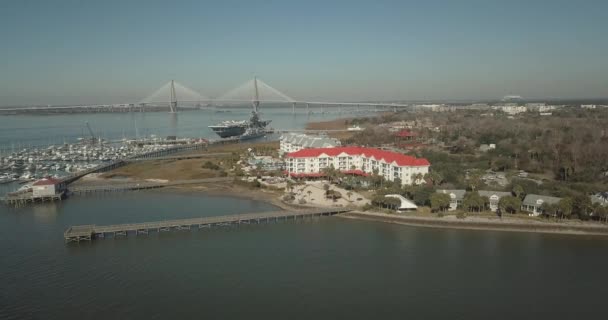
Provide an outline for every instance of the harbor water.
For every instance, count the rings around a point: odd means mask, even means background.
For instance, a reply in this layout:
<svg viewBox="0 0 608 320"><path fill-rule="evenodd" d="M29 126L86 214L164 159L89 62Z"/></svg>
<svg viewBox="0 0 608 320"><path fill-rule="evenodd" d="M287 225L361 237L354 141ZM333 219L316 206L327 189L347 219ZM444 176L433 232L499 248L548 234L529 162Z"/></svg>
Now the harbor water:
<svg viewBox="0 0 608 320"><path fill-rule="evenodd" d="M90 124L95 134L107 140L117 140L125 138L141 138L155 135L162 138L169 136L215 139L219 137L207 127L226 120L246 120L250 118L251 107L246 107L183 111L176 114L169 114L165 112L125 113L95 113L40 115L0 115L0 154L5 154L27 147L78 142L78 138L89 138L90 134L86 126L86 121ZM269 126L275 129L304 129L308 121L321 121L357 115L373 114L362 108L356 114L354 109L344 109L344 113L338 113L337 109L327 110L323 113L321 108L311 108L312 114L307 114L304 109L299 108L294 116L289 106L285 108L262 108L261 118L272 121Z"/></svg>
<svg viewBox="0 0 608 320"><path fill-rule="evenodd" d="M194 193L173 193L166 190L88 197L73 197L67 201L17 208L0 207L0 319L183 319L198 318L221 319L446 319L580 319L601 317L608 293L605 283L608 261L608 242L602 238L516 233L419 228L330 217L256 225L215 228L209 230L175 232L117 239L108 239L66 245L61 234L67 226L83 224L111 224L274 210L272 206L259 201Z"/></svg>

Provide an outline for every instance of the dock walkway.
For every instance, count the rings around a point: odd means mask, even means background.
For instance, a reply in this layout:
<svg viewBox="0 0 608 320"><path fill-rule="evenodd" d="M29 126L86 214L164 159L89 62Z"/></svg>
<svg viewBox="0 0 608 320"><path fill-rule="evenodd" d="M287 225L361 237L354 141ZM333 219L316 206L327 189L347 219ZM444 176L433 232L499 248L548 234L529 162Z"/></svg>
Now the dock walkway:
<svg viewBox="0 0 608 320"><path fill-rule="evenodd" d="M67 243L71 242L90 241L96 239L102 239L107 236L111 236L115 238L121 236L147 234L151 232L162 232L197 229L209 228L215 226L223 226L267 222L311 217L329 216L350 211L344 208L329 208L325 209L298 210L282 211L278 211L230 215L205 217L137 223L100 226L94 225L82 225L69 227L64 233L64 238Z"/></svg>

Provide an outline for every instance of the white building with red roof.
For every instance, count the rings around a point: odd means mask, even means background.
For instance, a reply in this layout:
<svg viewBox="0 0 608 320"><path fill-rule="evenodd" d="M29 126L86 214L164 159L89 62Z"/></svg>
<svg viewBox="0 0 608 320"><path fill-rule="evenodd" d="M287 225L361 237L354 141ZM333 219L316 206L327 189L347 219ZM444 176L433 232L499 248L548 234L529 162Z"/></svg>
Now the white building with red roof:
<svg viewBox="0 0 608 320"><path fill-rule="evenodd" d="M319 177L323 176L323 170L332 166L337 170L348 174L369 175L376 171L387 180L392 181L396 179L400 179L403 185L408 185L413 183L418 174L424 175L428 173L430 164L426 158L418 158L394 152L372 148L358 147L334 147L332 148L320 148L304 149L286 154L286 165L288 174L292 177Z"/></svg>
<svg viewBox="0 0 608 320"><path fill-rule="evenodd" d="M65 184L59 180L49 177L37 181L32 184L32 193L34 197L40 197L53 196L62 193L65 189Z"/></svg>

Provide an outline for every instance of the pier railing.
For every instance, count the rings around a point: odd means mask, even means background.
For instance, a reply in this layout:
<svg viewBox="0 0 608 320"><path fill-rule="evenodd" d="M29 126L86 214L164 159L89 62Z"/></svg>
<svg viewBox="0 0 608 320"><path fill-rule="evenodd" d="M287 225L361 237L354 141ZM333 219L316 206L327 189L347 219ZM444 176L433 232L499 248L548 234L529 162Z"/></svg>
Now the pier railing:
<svg viewBox="0 0 608 320"><path fill-rule="evenodd" d="M168 220L149 222L108 225L103 226L91 225L70 226L64 233L64 238L66 242L72 242L89 241L95 239L104 238L108 236L116 237L121 236L145 234L152 232L160 232L184 230L208 228L214 226L221 226L238 224L257 223L276 221L283 219L294 219L319 216L327 216L351 211L344 208L328 208L326 209L296 210L288 211L278 211L254 213L217 216L183 219Z"/></svg>

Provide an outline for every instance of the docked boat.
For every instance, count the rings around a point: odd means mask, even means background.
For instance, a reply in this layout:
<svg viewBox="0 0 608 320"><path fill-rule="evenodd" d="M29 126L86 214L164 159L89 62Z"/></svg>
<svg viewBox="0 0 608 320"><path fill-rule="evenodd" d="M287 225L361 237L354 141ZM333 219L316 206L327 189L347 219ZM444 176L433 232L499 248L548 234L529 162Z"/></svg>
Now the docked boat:
<svg viewBox="0 0 608 320"><path fill-rule="evenodd" d="M245 120L239 121L230 120L224 121L219 123L215 125L209 126L215 133L222 138L227 138L242 135L246 130L248 126L248 122Z"/></svg>
<svg viewBox="0 0 608 320"><path fill-rule="evenodd" d="M242 140L257 138L257 137L265 135L266 131L266 127L270 124L271 120L260 120L258 112L253 111L249 120L235 121L234 120L224 121L216 125L208 126L217 134L222 138L238 137Z"/></svg>

